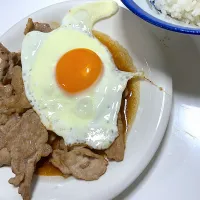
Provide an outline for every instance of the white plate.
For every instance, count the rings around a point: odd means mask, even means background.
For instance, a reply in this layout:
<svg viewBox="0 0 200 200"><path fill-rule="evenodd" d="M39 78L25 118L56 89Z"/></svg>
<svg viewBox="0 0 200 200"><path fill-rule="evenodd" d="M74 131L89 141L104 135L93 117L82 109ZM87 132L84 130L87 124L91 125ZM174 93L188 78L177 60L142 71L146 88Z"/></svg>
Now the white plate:
<svg viewBox="0 0 200 200"><path fill-rule="evenodd" d="M172 98L172 83L171 78L166 71L167 63L160 47L157 39L140 20L127 10L121 7L118 14L111 18L98 23L95 28L109 35L114 39L118 40L130 53L138 70L144 70L149 78L159 86L160 86L167 92L161 92L158 88L147 82L141 81L141 96L139 108L136 119L130 132L128 138L126 152L124 161L119 163L114 162L110 162L107 172L98 181L88 182L77 180L70 178L65 180L60 177L39 177L34 185L33 200L56 200L71 199L76 200L111 199L123 191L127 186L131 184L144 169L152 158L158 147L161 141L165 131L170 114ZM78 4L86 2L85 0L73 0L48 7L35 13L30 16L36 21L49 23L53 21L60 22L70 8ZM27 19L24 19L14 26L0 38L1 42L12 51L20 50L23 37L23 32ZM13 175L10 168L0 168L0 186L1 190L0 195L0 199L6 200L21 199L20 195L17 194L17 189L14 189L7 181Z"/></svg>

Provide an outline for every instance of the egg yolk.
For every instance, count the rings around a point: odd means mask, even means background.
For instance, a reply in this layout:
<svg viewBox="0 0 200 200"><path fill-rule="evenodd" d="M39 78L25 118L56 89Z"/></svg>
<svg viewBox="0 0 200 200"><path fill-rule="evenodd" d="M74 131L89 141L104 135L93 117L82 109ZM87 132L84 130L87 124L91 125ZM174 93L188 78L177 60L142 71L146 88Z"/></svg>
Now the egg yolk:
<svg viewBox="0 0 200 200"><path fill-rule="evenodd" d="M88 88L97 80L100 75L102 71L103 65L101 60L97 54L89 49L79 48L80 49L75 49L68 52L63 55L58 62L56 68L56 75L57 83L67 92L72 93L76 93L84 90Z"/></svg>

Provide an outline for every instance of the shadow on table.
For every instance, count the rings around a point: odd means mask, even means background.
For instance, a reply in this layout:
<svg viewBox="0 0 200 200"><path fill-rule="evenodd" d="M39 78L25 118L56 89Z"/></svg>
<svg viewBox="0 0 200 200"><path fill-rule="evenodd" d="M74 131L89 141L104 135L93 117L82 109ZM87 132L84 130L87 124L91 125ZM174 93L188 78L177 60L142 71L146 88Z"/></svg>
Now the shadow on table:
<svg viewBox="0 0 200 200"><path fill-rule="evenodd" d="M168 73L171 75L173 82L173 87L174 91L179 93L180 94L195 97L200 97L200 91L198 86L200 86L200 54L199 56L200 50L200 41L199 44L199 48L195 43L195 41L193 36L183 35L177 33L169 32L165 32L168 36L170 39L168 42L168 47L164 48L164 53L168 54L169 62L169 66L167 66ZM177 52L175 56L170 49L173 49L173 52ZM199 42L200 40L200 35L199 37Z"/></svg>

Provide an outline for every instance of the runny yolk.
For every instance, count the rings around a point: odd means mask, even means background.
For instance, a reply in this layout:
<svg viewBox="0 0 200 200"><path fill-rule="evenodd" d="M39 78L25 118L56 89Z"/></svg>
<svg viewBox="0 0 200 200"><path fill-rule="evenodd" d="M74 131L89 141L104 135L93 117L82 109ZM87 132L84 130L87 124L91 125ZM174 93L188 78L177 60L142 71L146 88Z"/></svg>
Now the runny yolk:
<svg viewBox="0 0 200 200"><path fill-rule="evenodd" d="M84 90L88 88L97 80L101 73L103 67L102 62L98 55L94 52L88 49L80 48L78 48L70 51L64 54L60 59L57 64L56 69L56 76L57 82L66 92L73 93L79 92Z"/></svg>

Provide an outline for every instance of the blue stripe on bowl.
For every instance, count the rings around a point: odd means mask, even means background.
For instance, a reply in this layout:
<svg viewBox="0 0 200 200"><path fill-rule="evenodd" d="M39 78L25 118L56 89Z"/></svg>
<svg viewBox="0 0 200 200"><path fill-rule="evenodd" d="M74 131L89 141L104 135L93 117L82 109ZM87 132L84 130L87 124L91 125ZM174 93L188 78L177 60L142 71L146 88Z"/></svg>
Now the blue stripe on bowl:
<svg viewBox="0 0 200 200"><path fill-rule="evenodd" d="M168 30L177 32L181 33L188 34L200 35L200 27L199 29L195 28L184 27L182 26L176 25L166 22L154 17L146 12L142 9L132 0L121 0L124 5L135 14L139 17L148 22L154 25Z"/></svg>

